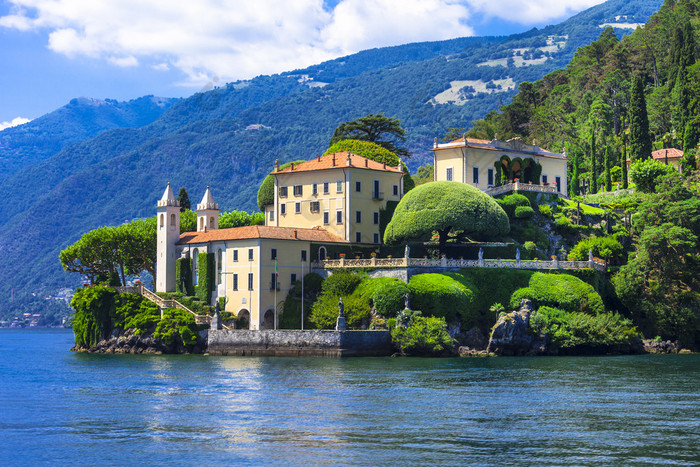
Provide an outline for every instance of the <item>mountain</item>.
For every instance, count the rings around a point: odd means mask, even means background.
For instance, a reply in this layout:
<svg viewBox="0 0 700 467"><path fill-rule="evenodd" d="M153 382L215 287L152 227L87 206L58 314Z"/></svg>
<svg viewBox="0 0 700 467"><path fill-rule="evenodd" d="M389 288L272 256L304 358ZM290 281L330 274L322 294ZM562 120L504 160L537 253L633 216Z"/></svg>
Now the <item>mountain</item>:
<svg viewBox="0 0 700 467"><path fill-rule="evenodd" d="M180 99L145 96L125 102L120 102L111 99L101 100L82 97L73 99L65 106L25 124L0 131L0 180L26 167L49 158L71 144L89 139L108 129L141 127L150 124L159 117L175 102Z"/></svg>
<svg viewBox="0 0 700 467"><path fill-rule="evenodd" d="M470 127L470 123L511 100L520 82L536 80L569 62L578 48L599 37L605 23L642 23L660 6L660 0L610 1L581 13L560 24L508 37L467 38L370 50L300 70L229 84L176 102L154 122L140 128L106 130L94 138L67 146L55 156L17 171L0 182L0 190L8 200L0 206L0 253L5 261L0 273L0 296L8 297L13 287L16 303L0 305L0 312L29 297L42 287L51 288L75 284L78 279L62 272L57 259L58 252L77 239L83 232L101 225L114 225L129 219L153 215L153 207L168 180L177 189L184 185L195 201L209 184L222 210L255 209L257 187L276 161L304 159L323 153L337 123L375 112L399 118L409 134L405 145L414 155L407 163L413 169L433 159L428 151L434 138L444 135L450 127ZM633 31L628 24L616 31L621 35Z"/></svg>

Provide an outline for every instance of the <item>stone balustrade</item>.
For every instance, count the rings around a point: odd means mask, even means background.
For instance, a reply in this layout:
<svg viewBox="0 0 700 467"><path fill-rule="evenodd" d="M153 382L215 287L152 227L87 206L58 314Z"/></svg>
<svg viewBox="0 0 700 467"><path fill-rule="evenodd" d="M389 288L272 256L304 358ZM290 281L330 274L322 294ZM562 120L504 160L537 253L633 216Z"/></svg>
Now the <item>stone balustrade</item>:
<svg viewBox="0 0 700 467"><path fill-rule="evenodd" d="M531 269L547 270L556 269L595 269L599 271L606 271L606 263L596 259L588 261L561 261L557 259L547 260L486 259L476 260L442 258L438 259L420 258L403 258L339 259L333 259L313 262L311 267L319 269L350 268L442 268L448 269L477 267L492 268Z"/></svg>
<svg viewBox="0 0 700 467"><path fill-rule="evenodd" d="M498 195L513 191L524 191L542 193L547 193L556 194L562 197L566 197L565 194L558 192L556 184L548 185L542 185L523 183L518 181L513 182L498 186L488 188L485 192L491 196L498 196Z"/></svg>

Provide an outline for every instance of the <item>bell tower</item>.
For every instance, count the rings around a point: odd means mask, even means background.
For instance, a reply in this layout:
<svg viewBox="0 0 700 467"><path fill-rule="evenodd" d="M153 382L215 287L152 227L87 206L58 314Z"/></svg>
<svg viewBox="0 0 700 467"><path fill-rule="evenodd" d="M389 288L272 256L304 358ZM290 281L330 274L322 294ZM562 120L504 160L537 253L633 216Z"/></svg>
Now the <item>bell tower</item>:
<svg viewBox="0 0 700 467"><path fill-rule="evenodd" d="M215 203L211 194L209 186L208 185L206 191L201 201L197 206L197 232L214 230L218 229L218 221L219 209L218 204Z"/></svg>
<svg viewBox="0 0 700 467"><path fill-rule="evenodd" d="M176 245L180 237L180 206L178 200L175 198L169 182L162 197L157 203L156 211L157 213L157 248L156 271L156 283L154 286L156 292L175 292L176 286Z"/></svg>

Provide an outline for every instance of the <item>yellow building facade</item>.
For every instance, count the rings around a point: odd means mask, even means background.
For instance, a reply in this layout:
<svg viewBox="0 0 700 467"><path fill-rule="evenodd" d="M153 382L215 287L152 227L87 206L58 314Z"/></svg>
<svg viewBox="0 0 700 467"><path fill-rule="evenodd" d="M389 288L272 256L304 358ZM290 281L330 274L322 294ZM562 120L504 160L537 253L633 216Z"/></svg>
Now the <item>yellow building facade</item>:
<svg viewBox="0 0 700 467"><path fill-rule="evenodd" d="M439 145L436 138L432 151L434 156L434 181L456 181L469 184L484 191L501 184L504 180L509 182L517 178L520 182L547 185L556 185L557 191L563 194L568 194L567 175L567 155L548 151L533 144L527 144L516 138L506 141L463 138Z"/></svg>
<svg viewBox="0 0 700 467"><path fill-rule="evenodd" d="M347 152L343 152L319 157L281 170L277 167L274 173L274 204L266 208L266 226L311 228L320 227L349 242L371 244L381 244L379 220L380 212L389 201L399 201L403 195L403 172L400 167L393 167Z"/></svg>

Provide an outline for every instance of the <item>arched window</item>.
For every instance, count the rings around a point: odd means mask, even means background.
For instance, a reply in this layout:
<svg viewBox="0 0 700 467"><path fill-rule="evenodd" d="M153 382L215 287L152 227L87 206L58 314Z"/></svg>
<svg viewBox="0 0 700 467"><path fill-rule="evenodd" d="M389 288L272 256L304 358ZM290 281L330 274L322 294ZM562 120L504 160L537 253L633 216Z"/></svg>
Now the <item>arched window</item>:
<svg viewBox="0 0 700 467"><path fill-rule="evenodd" d="M161 227L164 226L164 214L161 214L160 217L160 225Z"/></svg>
<svg viewBox="0 0 700 467"><path fill-rule="evenodd" d="M198 249L194 249L193 252L193 259L192 257L193 265L193 273L194 285L198 285L199 274L198 255Z"/></svg>
<svg viewBox="0 0 700 467"><path fill-rule="evenodd" d="M170 219L170 226L173 227L175 226L175 214L171 214Z"/></svg>
<svg viewBox="0 0 700 467"><path fill-rule="evenodd" d="M198 230L203 231L204 229L204 218L202 218L204 217L200 218L200 229Z"/></svg>
<svg viewBox="0 0 700 467"><path fill-rule="evenodd" d="M326 250L323 246L319 248L318 257L318 259L322 261L326 259Z"/></svg>
<svg viewBox="0 0 700 467"><path fill-rule="evenodd" d="M210 221L209 228L212 229L214 228L214 217L210 217Z"/></svg>
<svg viewBox="0 0 700 467"><path fill-rule="evenodd" d="M221 284L222 282L222 252L221 248L220 247L217 251L217 285Z"/></svg>

